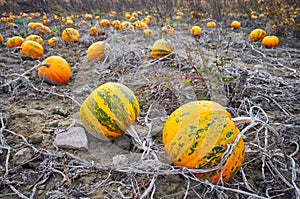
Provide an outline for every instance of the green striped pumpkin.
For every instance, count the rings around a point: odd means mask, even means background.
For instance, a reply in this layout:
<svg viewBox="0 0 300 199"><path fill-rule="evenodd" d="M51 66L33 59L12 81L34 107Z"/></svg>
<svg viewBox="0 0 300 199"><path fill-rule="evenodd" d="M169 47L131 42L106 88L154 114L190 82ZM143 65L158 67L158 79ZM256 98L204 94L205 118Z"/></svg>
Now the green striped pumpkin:
<svg viewBox="0 0 300 199"><path fill-rule="evenodd" d="M194 101L183 105L177 109L170 115L165 124L163 130L163 141L166 151L174 166L183 166L192 169L210 169L216 167L220 163L225 152L228 144L232 144L235 140L239 133L239 129L235 125L231 119L231 115L226 110L223 106L215 102L202 100L204 101ZM235 146L232 153L223 165L218 169L205 174L201 173L197 173L196 176L200 178L207 177L212 183L226 182L232 178L238 171L243 163L245 152L243 139L241 138Z"/></svg>
<svg viewBox="0 0 300 199"><path fill-rule="evenodd" d="M249 40L252 41L260 41L266 36L266 32L262 29L255 29L250 33L249 38Z"/></svg>
<svg viewBox="0 0 300 199"><path fill-rule="evenodd" d="M107 139L112 140L122 135L136 120L140 112L139 102L133 92L129 88L124 85L120 83L114 83L110 82L101 85L90 94L85 100L81 106L80 111L80 116L82 123L87 130L96 137L103 139Z"/></svg>
<svg viewBox="0 0 300 199"><path fill-rule="evenodd" d="M152 47L152 57L155 58L160 58L165 56L173 52L173 48L171 44L165 39L159 39L155 41Z"/></svg>

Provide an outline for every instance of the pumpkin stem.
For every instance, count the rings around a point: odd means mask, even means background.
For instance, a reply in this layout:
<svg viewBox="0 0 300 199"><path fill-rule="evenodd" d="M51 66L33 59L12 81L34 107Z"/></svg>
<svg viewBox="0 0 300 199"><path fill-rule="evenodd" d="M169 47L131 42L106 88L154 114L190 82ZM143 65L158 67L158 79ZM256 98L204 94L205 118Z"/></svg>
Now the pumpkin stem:
<svg viewBox="0 0 300 199"><path fill-rule="evenodd" d="M251 117L235 117L237 118L232 118L232 120L236 126L243 124L249 124L253 121Z"/></svg>
<svg viewBox="0 0 300 199"><path fill-rule="evenodd" d="M43 66L50 67L50 64L48 63L42 63L38 66Z"/></svg>

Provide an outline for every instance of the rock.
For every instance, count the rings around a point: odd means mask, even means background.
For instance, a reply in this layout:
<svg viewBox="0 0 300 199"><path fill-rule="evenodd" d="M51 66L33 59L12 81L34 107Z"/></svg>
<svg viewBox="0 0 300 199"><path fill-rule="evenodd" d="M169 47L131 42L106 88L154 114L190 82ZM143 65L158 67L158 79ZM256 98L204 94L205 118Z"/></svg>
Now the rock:
<svg viewBox="0 0 300 199"><path fill-rule="evenodd" d="M54 141L54 144L59 147L63 148L76 149L88 149L88 141L84 128L80 127L71 127L68 131L58 134L57 135Z"/></svg>
<svg viewBox="0 0 300 199"><path fill-rule="evenodd" d="M38 144L42 143L43 139L43 135L39 133L35 133L33 134L28 137L28 141L32 144Z"/></svg>
<svg viewBox="0 0 300 199"><path fill-rule="evenodd" d="M23 148L17 152L16 153L13 157L13 161L15 165L21 165L29 161L33 156L33 151L29 148Z"/></svg>

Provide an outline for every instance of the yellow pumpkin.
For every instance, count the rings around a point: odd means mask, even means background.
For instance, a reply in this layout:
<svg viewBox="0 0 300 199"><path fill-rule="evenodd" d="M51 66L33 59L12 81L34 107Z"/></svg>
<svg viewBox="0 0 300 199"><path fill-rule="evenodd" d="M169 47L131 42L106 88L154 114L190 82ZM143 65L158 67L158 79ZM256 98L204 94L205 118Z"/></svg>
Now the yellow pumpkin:
<svg viewBox="0 0 300 199"><path fill-rule="evenodd" d="M201 28L198 26L193 26L190 30L190 34L192 34L194 36L198 36L199 37L201 33Z"/></svg>
<svg viewBox="0 0 300 199"><path fill-rule="evenodd" d="M80 38L80 34L79 33L76 29L72 28L67 28L62 32L62 36L61 36L63 41L66 43L71 43L75 42L74 43L78 42Z"/></svg>
<svg viewBox="0 0 300 199"><path fill-rule="evenodd" d="M144 37L148 37L149 38L153 37L153 33L152 30L148 29L144 29L143 33Z"/></svg>
<svg viewBox="0 0 300 199"><path fill-rule="evenodd" d="M53 37L48 40L48 45L52 47L56 46L58 44L59 40L57 37Z"/></svg>
<svg viewBox="0 0 300 199"><path fill-rule="evenodd" d="M25 40L25 41L30 40L37 42L44 47L44 42L42 38L38 35L30 35L26 37Z"/></svg>
<svg viewBox="0 0 300 199"><path fill-rule="evenodd" d="M165 56L173 52L173 46L165 39L159 39L155 41L152 47L152 57L155 58L160 58Z"/></svg>
<svg viewBox="0 0 300 199"><path fill-rule="evenodd" d="M118 20L114 20L111 25L112 25L113 28L117 30L120 30L121 28L121 22Z"/></svg>
<svg viewBox="0 0 300 199"><path fill-rule="evenodd" d="M255 29L252 31L251 32L249 36L249 40L252 41L260 41L266 36L266 32L262 29Z"/></svg>
<svg viewBox="0 0 300 199"><path fill-rule="evenodd" d="M99 61L112 54L112 50L109 44L105 42L101 41L94 42L96 43L91 44L87 51L87 58L92 61Z"/></svg>
<svg viewBox="0 0 300 199"><path fill-rule="evenodd" d="M63 58L59 56L51 56L43 60L43 61L41 65L38 69L38 76L47 82L54 84L63 84L70 80L71 74L71 69L69 63Z"/></svg>
<svg viewBox="0 0 300 199"><path fill-rule="evenodd" d="M276 36L267 36L263 38L261 43L262 43L263 46L267 48L274 48L278 46L279 44L279 38Z"/></svg>
<svg viewBox="0 0 300 199"><path fill-rule="evenodd" d="M236 21L232 21L231 26L233 29L239 29L241 26L240 22Z"/></svg>
<svg viewBox="0 0 300 199"><path fill-rule="evenodd" d="M203 101L194 101L184 104L173 112L166 121L163 130L163 143L167 153L173 165L178 166L183 166L192 169L211 169L215 167L220 163L229 144L233 144L239 133L239 129L235 125L231 119L231 115L226 110L223 106L215 102L202 100ZM200 178L206 178L213 183L226 182L232 178L239 170L243 162L245 154L244 142L240 137L231 154L220 168L207 173L197 173L196 176Z"/></svg>
<svg viewBox="0 0 300 199"><path fill-rule="evenodd" d="M44 54L44 50L43 46L38 43L38 42L30 40L27 40L23 42L21 46L20 54L23 55L31 57L34 59L38 59L42 57Z"/></svg>
<svg viewBox="0 0 300 199"><path fill-rule="evenodd" d="M208 22L207 21L206 27L211 28L216 28L216 23L212 21Z"/></svg>
<svg viewBox="0 0 300 199"><path fill-rule="evenodd" d="M22 37L18 36L14 36L10 38L9 38L6 43L7 47L9 48L13 48L19 46L21 46L24 41L24 39Z"/></svg>

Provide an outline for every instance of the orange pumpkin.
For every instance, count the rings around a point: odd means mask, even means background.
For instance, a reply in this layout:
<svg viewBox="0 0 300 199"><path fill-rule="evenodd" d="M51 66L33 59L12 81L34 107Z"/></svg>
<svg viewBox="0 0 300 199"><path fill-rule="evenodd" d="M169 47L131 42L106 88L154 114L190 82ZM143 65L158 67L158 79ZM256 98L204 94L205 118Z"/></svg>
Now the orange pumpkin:
<svg viewBox="0 0 300 199"><path fill-rule="evenodd" d="M101 29L98 27L94 26L90 28L90 36L94 36L102 34L101 33Z"/></svg>
<svg viewBox="0 0 300 199"><path fill-rule="evenodd" d="M69 63L63 58L59 56L50 56L44 60L38 70L38 73L39 77L50 83L55 84L63 84L69 81L69 80L71 76L71 69Z"/></svg>
<svg viewBox="0 0 300 199"><path fill-rule="evenodd" d="M278 46L279 44L279 40L277 36L267 36L263 38L262 41L262 45L267 48L274 48Z"/></svg>
<svg viewBox="0 0 300 199"><path fill-rule="evenodd" d="M234 21L231 23L231 27L234 29L239 29L241 26L240 22L236 21Z"/></svg>
<svg viewBox="0 0 300 199"><path fill-rule="evenodd" d="M63 41L66 43L74 43L72 42L76 43L78 42L80 38L80 34L76 29L72 28L67 28L62 32L62 36L61 36Z"/></svg>
<svg viewBox="0 0 300 199"><path fill-rule="evenodd" d="M0 44L3 44L4 43L4 39L1 33L0 34Z"/></svg>
<svg viewBox="0 0 300 199"><path fill-rule="evenodd" d="M100 22L100 26L108 28L110 27L110 21L107 19L102 19Z"/></svg>
<svg viewBox="0 0 300 199"><path fill-rule="evenodd" d="M30 40L29 40L22 42L20 54L23 55L31 57L34 59L38 59L42 57L44 54L44 50L43 46L38 43L38 42Z"/></svg>
<svg viewBox="0 0 300 199"><path fill-rule="evenodd" d="M101 41L99 41L94 43L88 48L87 53L87 58L90 60L95 61L99 61L106 57L107 55L111 55L112 54L112 50L109 44Z"/></svg>
<svg viewBox="0 0 300 199"><path fill-rule="evenodd" d="M153 37L153 33L152 30L148 29L144 29L144 32L143 33L144 37L152 38Z"/></svg>
<svg viewBox="0 0 300 199"><path fill-rule="evenodd" d="M6 43L7 47L9 48L13 48L19 46L21 46L24 41L25 40L21 37L19 36L16 36L9 38Z"/></svg>
<svg viewBox="0 0 300 199"><path fill-rule="evenodd" d="M59 41L57 37L53 37L48 40L48 45L52 47L56 46Z"/></svg>
<svg viewBox="0 0 300 199"><path fill-rule="evenodd" d="M212 21L208 22L207 21L206 27L211 28L216 28L216 23Z"/></svg>
<svg viewBox="0 0 300 199"><path fill-rule="evenodd" d="M120 30L121 28L121 22L118 20L114 20L112 23L112 27L115 29Z"/></svg>

